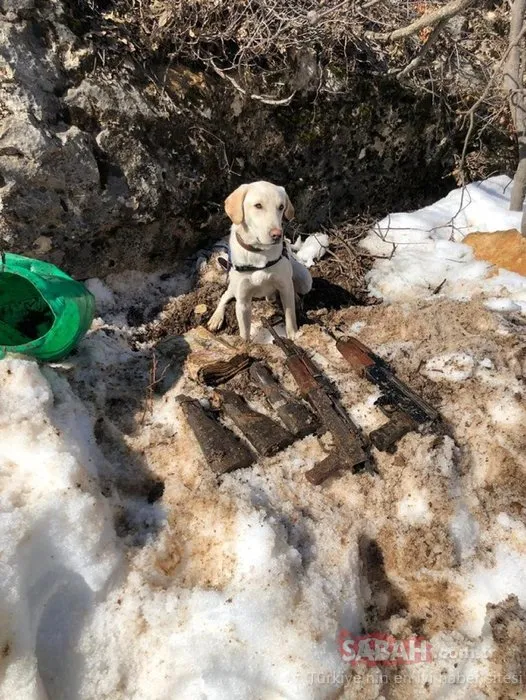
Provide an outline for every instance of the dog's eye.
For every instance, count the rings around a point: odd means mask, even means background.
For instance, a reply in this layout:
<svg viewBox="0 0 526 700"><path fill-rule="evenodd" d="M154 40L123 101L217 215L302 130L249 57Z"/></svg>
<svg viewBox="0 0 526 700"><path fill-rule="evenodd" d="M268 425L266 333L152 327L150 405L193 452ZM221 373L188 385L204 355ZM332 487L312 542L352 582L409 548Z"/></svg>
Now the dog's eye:
<svg viewBox="0 0 526 700"><path fill-rule="evenodd" d="M258 209L262 209L263 207L261 203L257 203L253 206Z"/></svg>
<svg viewBox="0 0 526 700"><path fill-rule="evenodd" d="M278 206L279 211L282 211L284 209L284 205L282 204L280 204L279 208Z"/></svg>

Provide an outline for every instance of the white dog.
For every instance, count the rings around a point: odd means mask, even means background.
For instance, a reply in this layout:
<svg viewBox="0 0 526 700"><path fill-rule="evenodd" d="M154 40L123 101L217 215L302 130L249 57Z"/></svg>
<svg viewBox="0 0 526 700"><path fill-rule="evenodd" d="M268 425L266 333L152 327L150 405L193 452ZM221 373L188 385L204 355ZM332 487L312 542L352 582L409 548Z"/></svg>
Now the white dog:
<svg viewBox="0 0 526 700"><path fill-rule="evenodd" d="M292 257L290 248L283 238L282 218L293 219L294 209L284 188L264 181L241 185L225 200L225 210L232 222L230 238L230 261L229 284L208 324L208 328L213 331L218 330L223 322L227 303L236 298L236 313L240 336L246 341L250 340L251 316L251 303L253 298L265 297L270 298L279 293L284 312L287 336L292 339L297 331L295 294L306 294L312 288L312 278L306 267Z"/></svg>

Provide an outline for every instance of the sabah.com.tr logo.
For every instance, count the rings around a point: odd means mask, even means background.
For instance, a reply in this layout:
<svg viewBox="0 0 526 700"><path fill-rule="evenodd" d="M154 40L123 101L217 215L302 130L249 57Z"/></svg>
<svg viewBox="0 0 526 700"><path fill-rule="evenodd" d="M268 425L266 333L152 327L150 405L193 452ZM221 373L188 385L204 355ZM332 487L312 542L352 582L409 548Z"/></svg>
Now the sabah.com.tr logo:
<svg viewBox="0 0 526 700"><path fill-rule="evenodd" d="M404 639L398 639L389 634L381 633L371 633L359 636L351 635L348 630L341 629L338 636L339 649L343 661L353 665L364 664L368 666L392 666L426 662L432 661L432 646L429 641L421 637L412 637Z"/></svg>

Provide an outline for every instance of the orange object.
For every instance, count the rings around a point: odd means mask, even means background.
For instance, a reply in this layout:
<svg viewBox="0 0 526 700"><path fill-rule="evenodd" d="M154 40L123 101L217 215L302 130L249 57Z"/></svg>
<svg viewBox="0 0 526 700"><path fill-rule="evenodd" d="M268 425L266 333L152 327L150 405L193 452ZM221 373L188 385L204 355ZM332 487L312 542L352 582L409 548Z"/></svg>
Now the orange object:
<svg viewBox="0 0 526 700"><path fill-rule="evenodd" d="M476 259L487 261L498 267L526 276L526 238L521 235L519 231L512 229L511 230L486 233L487 232L476 232L468 234L462 241L472 248Z"/></svg>

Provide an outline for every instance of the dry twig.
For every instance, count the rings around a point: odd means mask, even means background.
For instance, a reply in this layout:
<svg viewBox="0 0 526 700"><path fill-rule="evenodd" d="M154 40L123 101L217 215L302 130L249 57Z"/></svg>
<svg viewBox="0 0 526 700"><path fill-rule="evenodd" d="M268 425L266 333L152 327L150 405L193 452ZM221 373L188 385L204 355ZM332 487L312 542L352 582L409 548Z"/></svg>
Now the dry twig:
<svg viewBox="0 0 526 700"><path fill-rule="evenodd" d="M222 78L229 81L240 93L250 98L261 102L265 104L277 106L284 106L290 104L291 101L296 93L296 90L286 98L280 99L256 94L252 94L240 86L238 82L231 76L230 76L224 71L217 67L213 59L209 59L208 61L216 73Z"/></svg>
<svg viewBox="0 0 526 700"><path fill-rule="evenodd" d="M393 31L385 33L369 32L368 37L383 41L394 41L405 38L415 34L422 29L429 27L433 27L438 24L448 20L467 9L476 1L474 0L451 0L451 2L433 12L425 14L407 26Z"/></svg>

